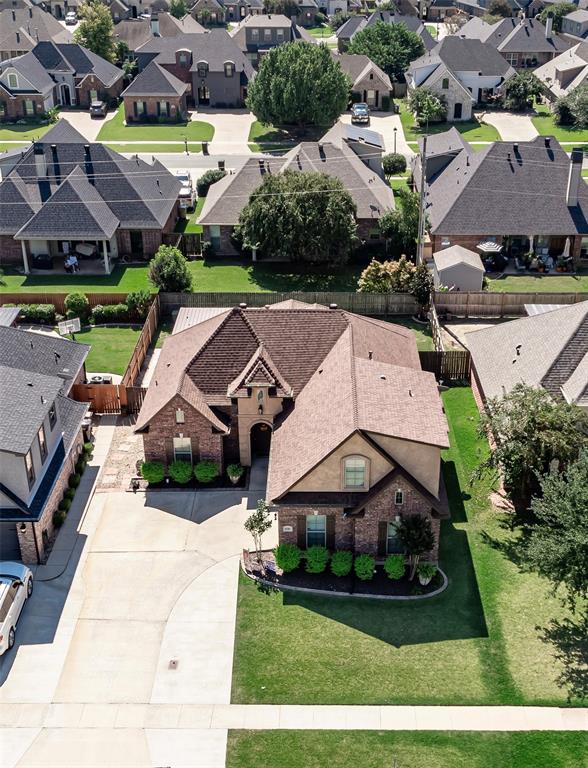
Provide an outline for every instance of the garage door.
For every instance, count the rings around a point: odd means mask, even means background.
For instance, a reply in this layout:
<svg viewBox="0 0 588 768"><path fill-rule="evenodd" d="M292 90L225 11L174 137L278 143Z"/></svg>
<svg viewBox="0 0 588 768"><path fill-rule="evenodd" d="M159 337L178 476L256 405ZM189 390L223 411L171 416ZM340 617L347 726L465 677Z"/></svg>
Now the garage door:
<svg viewBox="0 0 588 768"><path fill-rule="evenodd" d="M11 523L0 523L0 560L21 560L16 524L13 522Z"/></svg>

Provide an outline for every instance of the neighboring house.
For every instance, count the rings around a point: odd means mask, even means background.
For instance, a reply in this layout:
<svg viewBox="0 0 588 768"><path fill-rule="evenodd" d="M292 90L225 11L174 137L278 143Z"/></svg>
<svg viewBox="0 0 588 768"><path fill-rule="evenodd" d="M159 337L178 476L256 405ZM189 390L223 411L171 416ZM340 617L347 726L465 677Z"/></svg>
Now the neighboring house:
<svg viewBox="0 0 588 768"><path fill-rule="evenodd" d="M256 67L264 53L280 44L300 40L316 43L316 39L302 28L297 25L296 17L290 19L284 15L269 14L265 15L249 15L230 32L233 39L240 49Z"/></svg>
<svg viewBox="0 0 588 768"><path fill-rule="evenodd" d="M562 21L561 30L562 34L571 36L574 38L585 39L588 35L588 10L580 9L572 12L563 18Z"/></svg>
<svg viewBox="0 0 588 768"><path fill-rule="evenodd" d="M472 19L460 29L459 36L471 40L478 40L495 48L514 69L533 69L545 63L570 47L570 43L553 31L553 20L548 17L548 23L544 26L538 19L522 18L510 18L501 20L494 24L488 24L480 19Z"/></svg>
<svg viewBox="0 0 588 768"><path fill-rule="evenodd" d="M178 216L178 195L182 184L158 161L149 164L136 157L128 159L101 143L90 143L65 120L61 120L39 140L33 143L0 184L0 259L2 263L16 265L28 273L37 265L62 271L65 254L79 253L81 272L88 270L84 257L92 258L95 267L109 273L116 258L126 254L138 258L152 256L162 243L165 235L173 232Z"/></svg>
<svg viewBox="0 0 588 768"><path fill-rule="evenodd" d="M204 26L214 26L224 24L225 20L225 7L220 0L197 0L192 6L190 12L194 19Z"/></svg>
<svg viewBox="0 0 588 768"><path fill-rule="evenodd" d="M476 252L479 243L493 241L502 246L507 257L532 251L555 258L569 251L577 266L588 261L588 187L582 176L582 150L573 150L571 160L554 138L540 136L528 142L495 142L476 153L464 148L434 176L428 182L426 195L429 229L433 253L455 244Z"/></svg>
<svg viewBox="0 0 588 768"><path fill-rule="evenodd" d="M156 13L165 12L169 11L170 4L168 0L103 0L110 10L113 20L116 22L127 19L136 19L141 17L145 18ZM59 2L61 0L51 0L52 3ZM71 4L71 0L66 0L66 4Z"/></svg>
<svg viewBox="0 0 588 768"><path fill-rule="evenodd" d="M367 103L372 110L381 110L390 111L392 100L392 92L393 88L389 76L368 57L364 55L340 54L333 53L333 57L339 64L351 82L352 100Z"/></svg>
<svg viewBox="0 0 588 768"><path fill-rule="evenodd" d="M235 248L232 241L233 230L238 222L240 213L252 194L261 184L267 173L277 174L286 170L323 172L339 179L348 190L356 205L357 213L358 236L367 241L381 241L378 225L379 219L388 211L395 207L392 189L381 177L380 172L367 164L354 149L361 142L347 141L342 133L335 132L330 141L328 135L320 142L304 142L293 148L283 158L249 159L241 169L225 177L210 187L199 220L204 227L204 238L210 242L216 254L235 254ZM374 147L373 155L379 156L380 150Z"/></svg>
<svg viewBox="0 0 588 768"><path fill-rule="evenodd" d="M396 527L405 515L422 514L430 519L437 541L428 559L437 560L440 519L449 517L441 472L441 451L448 446L448 430L434 374L422 372L414 336L403 327L345 312L291 301L257 309L241 308L216 310L203 320L167 337L134 430L143 436L145 458L169 464L175 459L216 461L224 471L229 463L239 461L244 467L269 454L267 497L277 516L280 542L298 543L303 549L314 544L382 556L400 550Z"/></svg>
<svg viewBox="0 0 588 768"><path fill-rule="evenodd" d="M124 42L132 53L136 52L140 47L154 38L163 37L174 37L184 34L195 34L205 32L204 28L191 15L186 15L181 19L177 19L168 13L154 13L150 19L131 19L121 21L115 25L114 34L117 41Z"/></svg>
<svg viewBox="0 0 588 768"><path fill-rule="evenodd" d="M454 126L447 131L427 136L425 179L428 184L460 153L464 150L469 154L473 151L469 144ZM422 137L419 141L419 152L414 155L411 161L413 177L416 184L420 189L421 169L421 158L424 151L423 141Z"/></svg>
<svg viewBox="0 0 588 768"><path fill-rule="evenodd" d="M466 13L474 17L483 17L489 13L489 7L491 0L455 0L455 5L458 11ZM544 6L544 0L507 0L512 9L512 16L517 18L522 11L526 16L531 17L535 16Z"/></svg>
<svg viewBox="0 0 588 768"><path fill-rule="evenodd" d="M154 60L136 77L122 94L124 106L125 122L129 123L136 122L183 122L187 119L188 113L186 99L186 93L190 86L167 71Z"/></svg>
<svg viewBox="0 0 588 768"><path fill-rule="evenodd" d="M263 0L226 0L223 4L225 8L225 22L235 22L240 21L248 15L255 15L265 13Z"/></svg>
<svg viewBox="0 0 588 768"><path fill-rule="evenodd" d="M58 20L64 19L67 13L72 11L77 13L78 9L81 4L81 0L46 0L43 4L44 8Z"/></svg>
<svg viewBox="0 0 588 768"><path fill-rule="evenodd" d="M0 62L0 121L13 121L24 118L41 117L50 109L57 105L56 83L33 53L31 52L14 59Z"/></svg>
<svg viewBox="0 0 588 768"><path fill-rule="evenodd" d="M166 38L154 38L142 46L136 53L139 71L143 70L153 61L189 86L186 92L187 106L240 107L244 105L249 82L254 78L255 72L251 64L227 32L223 29L213 29L200 34L189 34Z"/></svg>
<svg viewBox="0 0 588 768"><path fill-rule="evenodd" d="M360 31L370 27L379 22L390 24L403 24L411 31L415 32L422 40L426 50L430 50L434 47L436 43L426 28L425 24L416 16L404 15L396 14L389 11L376 11L367 17L361 15L353 16L344 23L336 32L338 51L345 52L356 34Z"/></svg>
<svg viewBox="0 0 588 768"><path fill-rule="evenodd" d="M517 383L524 383L535 388L543 388L555 399L573 403L584 409L588 409L588 301L575 304L554 306L538 305L536 314L466 334L466 342L472 357L472 386L480 407L488 398L499 398L509 393Z"/></svg>
<svg viewBox="0 0 588 768"><path fill-rule="evenodd" d="M0 306L0 326L9 327L16 326L17 319L20 313L19 307L8 307Z"/></svg>
<svg viewBox="0 0 588 768"><path fill-rule="evenodd" d="M383 170L382 159L385 152L385 145L383 137L380 133L361 126L345 123L339 120L333 126L321 139L321 143L330 143L340 150L345 146L350 148L362 161L368 167L384 180L386 178Z"/></svg>
<svg viewBox="0 0 588 768"><path fill-rule="evenodd" d="M0 327L0 479L0 555L2 559L21 557L25 563L38 563L43 560L46 548L54 534L53 515L60 502L83 446L82 425L88 406L68 397L71 386L85 379L85 359L91 347L51 335L29 332L10 327Z"/></svg>
<svg viewBox="0 0 588 768"><path fill-rule="evenodd" d="M479 40L464 39L460 37L448 36L443 39L429 52L412 62L405 76L409 90L421 87L427 87L444 100L447 106L447 121L471 120L474 105L484 103L502 91L505 82L514 75L515 71L492 46Z"/></svg>
<svg viewBox="0 0 588 768"><path fill-rule="evenodd" d="M540 80L544 87L544 94L550 101L554 101L559 97L568 95L580 85L585 84L588 76L588 42L580 42L558 56L537 69L534 74Z"/></svg>
<svg viewBox="0 0 588 768"><path fill-rule="evenodd" d="M47 12L38 7L30 6L18 8L6 8L0 12L0 61L17 57L31 51L39 42L50 41L57 43L69 43L72 38L71 33Z"/></svg>
<svg viewBox="0 0 588 768"><path fill-rule="evenodd" d="M481 291L485 269L479 254L455 244L433 254L433 274L435 291L442 287L459 291Z"/></svg>
<svg viewBox="0 0 588 768"><path fill-rule="evenodd" d="M359 13L364 6L364 3L359 0L322 0L319 4L319 8L323 9L328 16L333 16L339 13Z"/></svg>
<svg viewBox="0 0 588 768"><path fill-rule="evenodd" d="M447 18L461 13L460 9L457 6L457 0L427 0L426 5L426 21L442 22Z"/></svg>
<svg viewBox="0 0 588 768"><path fill-rule="evenodd" d="M316 25L316 16L319 11L318 3L313 0L297 0L298 8L298 12L296 16L297 23L303 27L312 27Z"/></svg>

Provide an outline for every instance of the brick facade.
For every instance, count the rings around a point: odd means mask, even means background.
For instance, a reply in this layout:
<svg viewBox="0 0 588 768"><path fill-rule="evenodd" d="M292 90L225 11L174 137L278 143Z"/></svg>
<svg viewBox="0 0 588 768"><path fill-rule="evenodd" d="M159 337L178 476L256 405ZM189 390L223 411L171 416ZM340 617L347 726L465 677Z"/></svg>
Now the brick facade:
<svg viewBox="0 0 588 768"><path fill-rule="evenodd" d="M193 462L196 463L201 460L213 460L223 468L224 456L223 435L214 431L212 425L199 413L188 404L183 398L176 396L157 414L150 421L148 431L143 433L143 442L146 461L159 461L168 466L174 459L173 438L182 436L191 440ZM176 412L179 408L184 414L184 423L176 423ZM153 381L150 386L156 386Z"/></svg>
<svg viewBox="0 0 588 768"><path fill-rule="evenodd" d="M5 265L16 265L21 267L23 262L21 242L14 240L12 236L8 235L0 235L0 266Z"/></svg>
<svg viewBox="0 0 588 768"><path fill-rule="evenodd" d="M41 518L38 522L26 524L25 530L21 531L20 524L16 524L21 556L25 564L34 564L45 561L45 543L51 541L56 534L56 530L53 524L53 515L59 504L68 485L69 477L75 470L75 465L83 447L83 436L80 430L64 463L62 469L45 505Z"/></svg>
<svg viewBox="0 0 588 768"><path fill-rule="evenodd" d="M98 100L104 101L111 106L115 105L122 92L124 85L124 79L121 77L111 86L107 88L98 78L92 75L88 75L76 85L76 96L77 106L87 109L90 107L91 99L90 95L92 90L96 91Z"/></svg>
<svg viewBox="0 0 588 768"><path fill-rule="evenodd" d="M187 109L186 95L179 96L167 96L164 98L160 98L149 96L123 96L124 105L125 119L127 123L145 123L144 116L135 116L135 102L143 102L146 110L145 115L151 118L157 118L159 122L166 122L171 123L182 122L186 119ZM169 117L158 117L158 105L160 101L166 101L169 105Z"/></svg>
<svg viewBox="0 0 588 768"><path fill-rule="evenodd" d="M0 101L4 108L4 114L0 116L0 122L5 121L12 121L19 119L30 117L40 117L46 112L46 108L43 95L37 94L19 94L14 97L10 94L0 85ZM34 108L34 114L27 114L25 107L25 101L32 100Z"/></svg>
<svg viewBox="0 0 588 768"><path fill-rule="evenodd" d="M279 543L290 543L302 546L303 531L298 529L298 520L300 516L312 515L315 511L334 520L331 524L327 519L327 532L332 531L331 538L326 544L333 549L349 549L359 553L366 553L375 556L383 556L379 551L379 523L384 522L393 522L397 516L404 517L416 514L430 517L435 537L435 547L425 559L437 562L438 558L440 523L439 519L432 516L430 505L406 480L400 479L395 481L369 502L365 508L363 517L343 517L343 507L298 507L278 506ZM397 490L403 490L404 500L402 505L396 505L394 501ZM291 527L292 531L284 531L284 526Z"/></svg>

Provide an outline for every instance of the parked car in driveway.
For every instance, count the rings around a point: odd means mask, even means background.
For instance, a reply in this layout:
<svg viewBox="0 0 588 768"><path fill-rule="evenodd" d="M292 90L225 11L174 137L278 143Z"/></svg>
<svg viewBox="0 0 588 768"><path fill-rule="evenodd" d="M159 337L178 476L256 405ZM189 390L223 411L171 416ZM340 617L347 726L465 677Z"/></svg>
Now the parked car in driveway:
<svg viewBox="0 0 588 768"><path fill-rule="evenodd" d="M370 120L369 109L368 104L359 102L353 105L351 109L351 122L354 123L365 124L369 124Z"/></svg>
<svg viewBox="0 0 588 768"><path fill-rule="evenodd" d="M65 24L69 26L70 25L74 25L78 22L77 16L75 11L68 11L65 16Z"/></svg>
<svg viewBox="0 0 588 768"><path fill-rule="evenodd" d="M174 172L174 174L180 181L182 185L181 189L179 193L180 207L186 209L194 207L195 201L195 192L190 175L188 170L179 170Z"/></svg>
<svg viewBox="0 0 588 768"><path fill-rule="evenodd" d="M96 101L92 101L90 107L90 113L91 117L105 117L107 113L108 109L106 102L98 100Z"/></svg>
<svg viewBox="0 0 588 768"><path fill-rule="evenodd" d="M14 646L15 640L16 626L26 600L33 594L33 576L31 570L26 566L20 563L9 561L2 561L0 565L0 655Z"/></svg>

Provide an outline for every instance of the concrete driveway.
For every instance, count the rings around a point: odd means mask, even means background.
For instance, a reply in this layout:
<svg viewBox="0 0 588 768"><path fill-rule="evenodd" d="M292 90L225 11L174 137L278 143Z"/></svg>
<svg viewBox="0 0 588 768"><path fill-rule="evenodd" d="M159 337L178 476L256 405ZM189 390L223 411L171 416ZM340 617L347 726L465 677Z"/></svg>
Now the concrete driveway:
<svg viewBox="0 0 588 768"><path fill-rule="evenodd" d="M369 128L383 135L385 146L385 153L394 153L395 139L394 129L396 128L396 152L403 155L408 158L412 157L415 153L406 142L399 115L391 113L379 112L371 112ZM351 113L345 113L340 118L342 123L351 124Z"/></svg>
<svg viewBox="0 0 588 768"><path fill-rule="evenodd" d="M538 133L533 124L529 115L525 115L507 112L498 112L487 112L483 114L484 122L494 126L499 133L503 141L529 141L536 137Z"/></svg>
<svg viewBox="0 0 588 768"><path fill-rule="evenodd" d="M114 116L114 110L110 111L105 118L92 118L88 110L74 110L70 111L61 111L59 114L60 119L65 119L90 142L95 141L104 123Z"/></svg>
<svg viewBox="0 0 588 768"><path fill-rule="evenodd" d="M191 120L209 122L215 129L213 140L209 143L209 148L215 155L224 154L249 154L248 141L250 128L256 117L246 109L230 109L219 111L205 108L201 108L191 113Z"/></svg>

